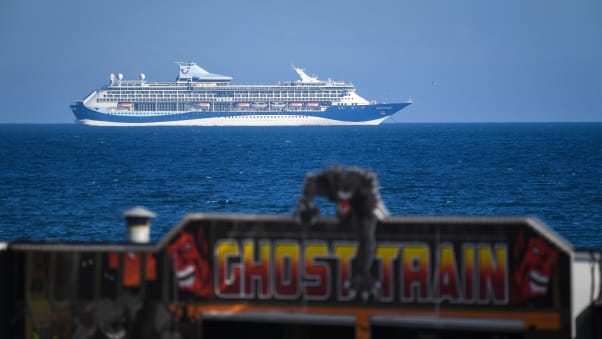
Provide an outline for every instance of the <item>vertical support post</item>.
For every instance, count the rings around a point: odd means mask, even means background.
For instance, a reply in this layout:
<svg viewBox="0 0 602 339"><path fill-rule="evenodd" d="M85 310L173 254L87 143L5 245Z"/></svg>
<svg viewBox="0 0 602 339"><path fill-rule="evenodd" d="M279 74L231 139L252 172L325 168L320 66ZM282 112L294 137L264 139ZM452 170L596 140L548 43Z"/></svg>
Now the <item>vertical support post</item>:
<svg viewBox="0 0 602 339"><path fill-rule="evenodd" d="M370 315L369 312L360 312L356 314L355 331L355 339L370 339L371 333Z"/></svg>

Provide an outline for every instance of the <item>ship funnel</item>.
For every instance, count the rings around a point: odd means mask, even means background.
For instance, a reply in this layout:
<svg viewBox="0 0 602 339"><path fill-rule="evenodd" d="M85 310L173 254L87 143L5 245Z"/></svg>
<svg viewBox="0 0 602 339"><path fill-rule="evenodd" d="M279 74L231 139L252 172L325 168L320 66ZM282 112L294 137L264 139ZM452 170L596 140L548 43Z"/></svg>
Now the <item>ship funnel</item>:
<svg viewBox="0 0 602 339"><path fill-rule="evenodd" d="M124 212L123 215L126 220L126 225L127 231L126 235L128 241L135 243L148 243L150 240L150 219L156 217L156 213L150 211L141 206L137 206Z"/></svg>
<svg viewBox="0 0 602 339"><path fill-rule="evenodd" d="M144 73L140 73L140 80L143 81L145 80L145 74Z"/></svg>
<svg viewBox="0 0 602 339"><path fill-rule="evenodd" d="M120 73L118 75L118 80L122 81L121 80L123 79L123 75L124 74Z"/></svg>
<svg viewBox="0 0 602 339"><path fill-rule="evenodd" d="M176 80L190 80L194 81L217 82L230 82L232 79L232 77L211 73L202 68L193 62L176 62L180 67L178 76Z"/></svg>

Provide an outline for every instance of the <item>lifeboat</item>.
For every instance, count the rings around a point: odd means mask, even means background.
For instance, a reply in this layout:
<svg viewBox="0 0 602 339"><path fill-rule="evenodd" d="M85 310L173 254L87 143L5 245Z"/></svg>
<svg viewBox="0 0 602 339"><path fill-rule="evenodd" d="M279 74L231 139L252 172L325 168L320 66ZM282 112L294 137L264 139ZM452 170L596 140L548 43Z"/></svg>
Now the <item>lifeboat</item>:
<svg viewBox="0 0 602 339"><path fill-rule="evenodd" d="M256 102L251 105L255 108L263 108L267 107L267 103L263 102Z"/></svg>
<svg viewBox="0 0 602 339"><path fill-rule="evenodd" d="M271 102L271 107L275 109L280 109L286 106L286 104L285 103L277 102L273 102L272 104Z"/></svg>
<svg viewBox="0 0 602 339"><path fill-rule="evenodd" d="M303 105L303 103L301 102L291 102L290 101L289 106L294 107L302 107Z"/></svg>
<svg viewBox="0 0 602 339"><path fill-rule="evenodd" d="M197 105L198 107L203 108L210 108L210 103L208 102L198 102Z"/></svg>
<svg viewBox="0 0 602 339"><path fill-rule="evenodd" d="M123 107L121 108L129 107L133 107L133 102L118 102L118 107Z"/></svg>
<svg viewBox="0 0 602 339"><path fill-rule="evenodd" d="M319 105L319 103L317 102L307 102L306 105L308 107L318 107Z"/></svg>
<svg viewBox="0 0 602 339"><path fill-rule="evenodd" d="M241 108L246 108L250 107L250 103L246 102L240 102L236 104L236 107Z"/></svg>

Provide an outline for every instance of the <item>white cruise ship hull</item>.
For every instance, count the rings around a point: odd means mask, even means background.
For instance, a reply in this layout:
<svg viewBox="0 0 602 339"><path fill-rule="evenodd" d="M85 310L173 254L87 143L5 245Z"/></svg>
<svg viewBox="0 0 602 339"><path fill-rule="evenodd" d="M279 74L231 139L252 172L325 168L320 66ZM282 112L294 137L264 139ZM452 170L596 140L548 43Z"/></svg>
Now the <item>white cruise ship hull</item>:
<svg viewBox="0 0 602 339"><path fill-rule="evenodd" d="M378 125L411 103L378 104L351 106L333 106L322 112L247 112L164 112L152 115L145 115L138 112L125 112L103 113L87 107L82 102L78 102L72 109L79 123L94 126L294 126L317 125L329 126L340 125Z"/></svg>

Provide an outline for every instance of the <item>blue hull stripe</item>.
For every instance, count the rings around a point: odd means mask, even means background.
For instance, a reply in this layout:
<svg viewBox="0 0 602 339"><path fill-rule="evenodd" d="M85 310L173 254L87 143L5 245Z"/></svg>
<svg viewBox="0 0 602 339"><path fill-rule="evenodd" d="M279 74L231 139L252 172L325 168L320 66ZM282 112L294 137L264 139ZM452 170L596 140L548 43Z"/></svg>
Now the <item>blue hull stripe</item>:
<svg viewBox="0 0 602 339"><path fill-rule="evenodd" d="M228 112L200 112L170 113L162 115L149 116L137 115L120 115L103 113L86 107L82 102L78 102L71 106L74 114L78 120L90 120L119 123L146 123L163 122L182 121L207 118L232 117L259 116L271 115L278 116L303 116L316 117L344 122L360 122L377 120L394 114L410 104L409 103L374 104L368 105L346 106L332 106L323 112L295 111L271 111L249 112L236 111Z"/></svg>

